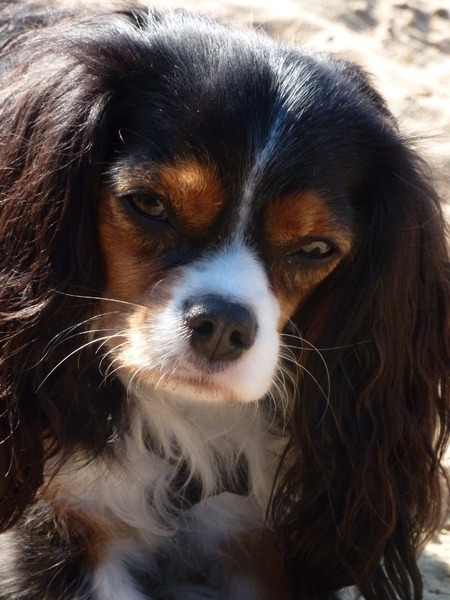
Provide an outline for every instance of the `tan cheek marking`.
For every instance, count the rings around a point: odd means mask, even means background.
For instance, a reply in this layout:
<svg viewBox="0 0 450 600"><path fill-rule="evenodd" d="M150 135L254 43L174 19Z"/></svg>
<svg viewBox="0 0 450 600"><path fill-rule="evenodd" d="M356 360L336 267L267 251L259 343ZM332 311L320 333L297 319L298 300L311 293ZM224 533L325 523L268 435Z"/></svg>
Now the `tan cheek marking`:
<svg viewBox="0 0 450 600"><path fill-rule="evenodd" d="M100 198L98 228L99 243L106 271L106 287L103 293L103 299L97 309L100 320L95 322L100 327L114 336L107 342L107 346L114 349L111 356L122 356L120 351L126 349L130 341L130 335L147 330L156 314L167 305L173 294L173 288L177 281L177 273L167 276L166 266L161 258L153 257L150 246L145 248L146 241L141 232L136 230L131 220L127 219L118 208L116 197L111 194L105 194ZM116 366L126 367L122 360L118 360Z"/></svg>
<svg viewBox="0 0 450 600"><path fill-rule="evenodd" d="M136 302L150 285L155 284L163 266L162 261L155 258L143 260L140 256L142 250L138 241L139 235L131 223L118 212L113 195L105 194L101 199L99 209L98 230L100 247L105 265L107 276L107 288L104 295L114 298L131 302Z"/></svg>
<svg viewBox="0 0 450 600"><path fill-rule="evenodd" d="M308 294L303 288L298 290L297 293L288 292L275 273L273 280L273 284L274 290L279 302L280 310L280 314L278 322L278 330L282 331L289 320L293 315L298 306L305 300Z"/></svg>
<svg viewBox="0 0 450 600"><path fill-rule="evenodd" d="M282 266L275 266L272 273L274 291L278 299L280 307L280 315L278 323L279 332L284 328L288 321L294 314L298 308L302 305L325 278L329 274L338 266L340 259L334 262L329 264L327 270L323 269L313 277L305 277L303 281L296 287L291 289L287 289L283 282L283 277L276 272L282 270Z"/></svg>
<svg viewBox="0 0 450 600"><path fill-rule="evenodd" d="M161 184L174 209L177 219L183 229L193 236L204 236L215 221L225 204L225 192L214 169L194 163L185 162L172 166L163 166L160 171Z"/></svg>
<svg viewBox="0 0 450 600"><path fill-rule="evenodd" d="M350 252L352 247L352 238L350 230L337 222L336 218L319 195L313 192L309 192L298 196L292 196L272 202L268 207L264 215L264 228L266 236L266 253L273 264L272 273L273 288L280 304L280 311L279 330L283 328L300 305L304 303L318 285L337 267L343 256ZM298 250L303 240L309 238L322 238L332 240L339 245L340 253L335 259L317 265L310 269L299 269L298 273L290 276L294 285L287 286L285 281L288 262L287 255Z"/></svg>

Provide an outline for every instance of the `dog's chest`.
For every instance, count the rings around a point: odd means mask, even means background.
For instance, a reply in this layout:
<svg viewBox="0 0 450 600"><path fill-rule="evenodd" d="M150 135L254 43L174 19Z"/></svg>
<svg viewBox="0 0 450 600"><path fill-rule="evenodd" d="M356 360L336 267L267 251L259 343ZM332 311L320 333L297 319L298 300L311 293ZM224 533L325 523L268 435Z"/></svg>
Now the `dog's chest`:
<svg viewBox="0 0 450 600"><path fill-rule="evenodd" d="M114 451L89 460L80 452L73 455L43 489L43 494L62 511L83 515L97 523L99 527L115 533L119 538L126 537L134 540L152 553L179 529L180 516L193 506L225 492L241 496L250 495L259 508L261 519L266 507L275 465L283 444L279 436L273 436L266 421L255 407L232 407L228 412L221 407L214 410L209 407L183 407L173 411L165 404L153 405L150 418L148 405L136 413L132 431L124 434Z"/></svg>

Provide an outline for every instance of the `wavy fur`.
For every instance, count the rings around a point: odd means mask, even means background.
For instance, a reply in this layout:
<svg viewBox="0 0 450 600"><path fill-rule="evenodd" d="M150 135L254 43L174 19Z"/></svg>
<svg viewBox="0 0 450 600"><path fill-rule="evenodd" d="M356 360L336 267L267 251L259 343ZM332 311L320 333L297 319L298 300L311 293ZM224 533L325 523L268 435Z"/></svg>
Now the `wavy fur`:
<svg viewBox="0 0 450 600"><path fill-rule="evenodd" d="M343 61L276 44L251 32L239 32L182 12L163 14L137 10L78 15L8 2L0 9L2 44L0 71L0 328L2 343L0 359L0 512L2 551L26 566L17 575L0 558L0 598L59 600L63 598L201 598L198 565L186 566L175 551L162 567L159 555L130 550L117 569L134 562L132 570L150 571L131 592L114 580L115 561L92 577L86 567L99 525L73 515L95 513L103 482L123 478L129 460L132 476L146 484L135 493L116 484L117 496L104 500L104 511L125 516L116 533L121 540L124 526L143 530L145 539L163 539L162 522L169 530L186 508L196 531L208 530L207 540L189 544L207 556L211 548L215 521L238 532L262 524L265 509L267 531L276 536L295 599L330 599L342 587L354 585L367 600L419 600L422 586L415 554L440 525L447 507L446 482L441 461L449 436L450 281L443 215L426 167L360 69ZM160 413L140 409L140 391L130 395L100 337L95 338L108 276L98 239L98 201L128 155L142 154L146 142L159 161L174 155L208 156L229 195L260 196L252 209L256 224L267 196L290 196L299 189L318 189L352 234L353 247L336 268L292 310L282 332L278 376L285 380L268 391L267 399L226 413L208 407L199 423L195 411L166 408ZM271 273L271 264L260 249L257 224L246 229L253 271ZM148 508L148 465L165 461L164 482ZM73 505L64 497L65 519L59 514L58 493L79 485L84 491ZM53 569L62 553L69 558L46 579L37 556L47 544L44 556ZM158 581L158 569L168 581L178 571L182 587L172 596ZM249 590L234 581L219 597L242 598ZM228 238L231 208L222 221L216 242ZM268 457L280 454L276 477L264 468ZM236 498L248 496L259 505L259 516ZM288 419L289 442L284 445L280 423ZM199 111L183 112L193 96L198 100ZM254 598L280 598L256 587ZM229 495L209 507L207 497L223 493ZM215 88L204 83L211 68L216 75ZM196 516L200 499L208 505L205 515ZM190 253L172 261L181 266L190 260ZM206 434L219 441L202 447ZM208 586L217 580L213 563ZM175 100L168 91L171 85L179 94ZM220 129L220 114L229 121ZM19 551L27 547L27 563Z"/></svg>

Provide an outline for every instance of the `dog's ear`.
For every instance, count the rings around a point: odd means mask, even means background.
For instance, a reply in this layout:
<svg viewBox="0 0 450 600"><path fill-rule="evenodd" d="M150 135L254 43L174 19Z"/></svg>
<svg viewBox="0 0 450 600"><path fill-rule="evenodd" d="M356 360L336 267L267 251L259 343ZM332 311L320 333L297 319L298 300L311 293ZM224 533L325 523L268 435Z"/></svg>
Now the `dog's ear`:
<svg viewBox="0 0 450 600"><path fill-rule="evenodd" d="M72 298L74 294L90 293L95 297L102 284L96 240L96 202L105 161L111 151L112 119L109 108L123 65L108 64L106 60L89 61L90 57L83 45L93 34L79 25L68 31L62 24L51 39L35 32L4 52L4 64L9 65L10 73L4 73L0 94L0 194L1 210L0 233L0 334L1 340L0 369L0 526L8 526L19 516L41 483L44 456L43 438L58 421L58 415L50 401L44 410L45 391L41 386L45 373L41 363L47 344L67 327L83 320L90 301ZM21 56L22 64L14 66L17 56ZM98 42L92 41L92 53ZM81 60L86 51L86 61Z"/></svg>
<svg viewBox="0 0 450 600"><path fill-rule="evenodd" d="M303 339L297 338L297 361L301 364L291 443L285 458L273 504L273 517L284 541L286 561L300 599L321 597L346 585L356 584L367 599L410 597L411 589L421 590L421 581L414 557L418 543L438 526L442 511L441 469L440 460L449 435L450 309L450 280L443 218L435 191L427 181L427 170L395 132L387 134L385 143L374 149L352 199L359 229L355 255L336 269L294 319L296 331L300 331Z"/></svg>
<svg viewBox="0 0 450 600"><path fill-rule="evenodd" d="M46 18L44 12L26 21L18 14L18 34L3 46L0 97L0 194L1 210L0 233L0 334L2 341L0 360L0 526L6 526L18 518L41 482L44 456L42 437L45 436L45 454L61 446L61 420L63 413L67 425L71 418L69 407L58 410L58 385L72 386L59 375L65 370L53 369L80 344L81 328L56 350L47 351L50 344L76 324L87 323L94 303L104 286L104 271L97 245L97 202L111 159L122 149L128 138L145 139L140 116L151 103L151 90L163 65L168 66L165 53L152 45L153 27L161 17L155 11L125 11L51 22L48 28L23 31L23 23L39 24ZM95 407L99 414L94 428L100 446L102 437L97 430L102 421L98 388L91 385L96 395ZM71 399L72 404L78 401L74 390ZM79 411L84 408L80 395Z"/></svg>

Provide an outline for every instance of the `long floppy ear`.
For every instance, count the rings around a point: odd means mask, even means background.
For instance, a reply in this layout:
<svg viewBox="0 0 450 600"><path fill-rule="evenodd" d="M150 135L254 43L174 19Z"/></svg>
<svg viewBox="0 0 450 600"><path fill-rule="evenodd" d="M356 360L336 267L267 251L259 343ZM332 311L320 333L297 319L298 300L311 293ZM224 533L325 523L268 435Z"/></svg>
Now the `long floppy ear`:
<svg viewBox="0 0 450 600"><path fill-rule="evenodd" d="M31 36L20 38L4 50L3 61L11 71L4 74L0 92L0 194L1 210L0 233L0 339L0 527L8 527L19 517L42 481L44 456L43 435L47 436L46 449L53 443L61 413L69 411L67 406L59 412L43 382L52 366L41 366L47 344L66 328L85 319L94 301L73 296L88 292L92 296L98 296L103 284L96 243L96 201L99 191L102 169L111 149L113 130L111 104L123 75L133 70L133 65L120 63L121 53L109 52L109 46L119 43L120 27L134 34L137 25L123 16L112 17L113 27L104 16L103 22L60 23L42 35L34 29ZM53 397L60 395L57 381L53 386ZM24 59L22 66L14 66L17 55ZM105 56L99 56L98 48L104 48Z"/></svg>
<svg viewBox="0 0 450 600"><path fill-rule="evenodd" d="M372 153L352 199L361 237L355 255L326 280L293 321L303 337L297 340L297 359L301 367L291 441L273 503L273 518L281 533L288 567L298 599L325 598L341 587L356 584L367 600L420 597L421 579L414 557L419 544L439 526L443 511L442 468L440 462L449 434L450 412L449 383L450 359L450 279L443 218L435 191L427 181L425 168L396 132L387 128L373 145Z"/></svg>

